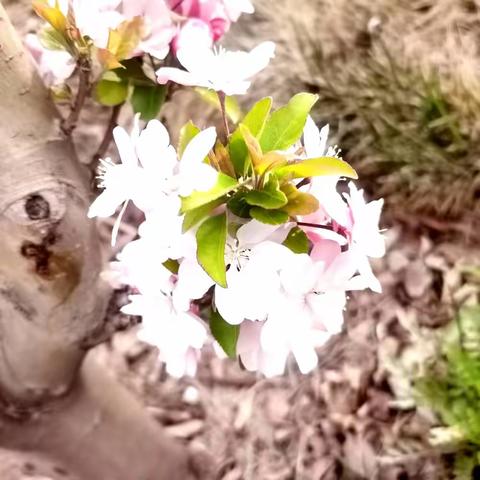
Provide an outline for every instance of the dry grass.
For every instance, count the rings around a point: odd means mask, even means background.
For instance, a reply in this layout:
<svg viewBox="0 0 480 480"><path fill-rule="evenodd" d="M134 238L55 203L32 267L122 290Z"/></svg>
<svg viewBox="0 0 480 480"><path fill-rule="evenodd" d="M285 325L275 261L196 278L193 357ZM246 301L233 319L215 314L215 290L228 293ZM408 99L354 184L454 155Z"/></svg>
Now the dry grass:
<svg viewBox="0 0 480 480"><path fill-rule="evenodd" d="M271 68L260 77L253 95L272 94L282 102L291 92L306 89L318 93L320 98L315 115L319 121L330 123L346 156L358 169L373 195L386 197L388 205L403 211L449 220L469 217L480 218L480 62L479 48L480 25L479 2L462 0L318 0L304 3L300 6L292 0L282 0L273 13L270 2L257 2L258 22L241 25L240 36L234 39L247 46L253 33L263 38L272 38L278 42L277 57Z"/></svg>

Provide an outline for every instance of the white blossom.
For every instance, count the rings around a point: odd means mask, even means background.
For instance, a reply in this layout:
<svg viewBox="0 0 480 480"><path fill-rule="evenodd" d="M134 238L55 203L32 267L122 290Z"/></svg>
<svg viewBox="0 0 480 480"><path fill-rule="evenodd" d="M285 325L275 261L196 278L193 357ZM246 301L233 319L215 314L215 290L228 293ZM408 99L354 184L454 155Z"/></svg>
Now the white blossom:
<svg viewBox="0 0 480 480"><path fill-rule="evenodd" d="M273 42L263 42L249 52L237 51L227 51L221 48L208 48L203 44L196 48L182 48L177 51L177 58L185 70L171 67L162 67L157 72L157 80L163 84L169 81L190 86L199 86L225 93L226 95L245 94L250 86L252 77L266 67L274 54L275 46Z"/></svg>

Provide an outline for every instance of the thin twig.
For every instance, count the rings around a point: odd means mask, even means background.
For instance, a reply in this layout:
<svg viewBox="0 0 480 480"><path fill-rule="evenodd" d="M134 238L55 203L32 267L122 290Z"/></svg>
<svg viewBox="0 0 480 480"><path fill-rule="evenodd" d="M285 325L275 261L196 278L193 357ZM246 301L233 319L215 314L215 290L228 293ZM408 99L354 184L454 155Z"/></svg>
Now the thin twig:
<svg viewBox="0 0 480 480"><path fill-rule="evenodd" d="M331 231L333 229L327 226L313 223L305 222L300 222L298 221L296 222L298 226L303 226L315 228L323 229Z"/></svg>
<svg viewBox="0 0 480 480"><path fill-rule="evenodd" d="M226 111L225 103L226 101L226 96L224 92L218 91L217 94L219 99L221 110L224 127L224 129L227 139L229 138L230 134L230 133Z"/></svg>
<svg viewBox="0 0 480 480"><path fill-rule="evenodd" d="M308 177L306 178L305 178L300 182L296 185L297 190L298 189L311 183L311 179L312 178Z"/></svg>
<svg viewBox="0 0 480 480"><path fill-rule="evenodd" d="M76 127L79 117L84 105L90 89L90 76L91 66L89 60L85 58L80 58L77 62L77 68L79 72L79 82L77 94L74 103L71 108L70 115L61 122L61 129L65 135L70 136Z"/></svg>
<svg viewBox="0 0 480 480"><path fill-rule="evenodd" d="M103 158L107 151L110 145L113 138L113 130L117 124L119 115L122 107L124 105L123 103L113 107L111 111L111 115L101 143L98 148L92 159L92 163L94 168L96 168L96 164L100 158Z"/></svg>
<svg viewBox="0 0 480 480"><path fill-rule="evenodd" d="M158 82L156 74L156 70L157 68L155 64L155 61L152 55L148 53L147 57L149 60L150 65L152 69L156 85Z"/></svg>

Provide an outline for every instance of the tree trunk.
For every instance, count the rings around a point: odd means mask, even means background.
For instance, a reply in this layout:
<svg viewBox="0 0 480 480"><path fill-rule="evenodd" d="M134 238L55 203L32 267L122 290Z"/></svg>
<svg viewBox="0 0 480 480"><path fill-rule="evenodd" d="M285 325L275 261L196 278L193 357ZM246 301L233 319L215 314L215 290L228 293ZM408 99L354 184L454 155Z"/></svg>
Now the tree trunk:
<svg viewBox="0 0 480 480"><path fill-rule="evenodd" d="M2 233L0 243L0 447L43 453L57 461L74 475L86 480L167 480L192 478L187 450L168 439L140 405L95 363L81 346L101 331L108 291L99 276L101 265L100 250L94 223L87 220L86 211L90 202L87 176L76 160L71 141L59 135L59 115L0 3L0 228Z"/></svg>

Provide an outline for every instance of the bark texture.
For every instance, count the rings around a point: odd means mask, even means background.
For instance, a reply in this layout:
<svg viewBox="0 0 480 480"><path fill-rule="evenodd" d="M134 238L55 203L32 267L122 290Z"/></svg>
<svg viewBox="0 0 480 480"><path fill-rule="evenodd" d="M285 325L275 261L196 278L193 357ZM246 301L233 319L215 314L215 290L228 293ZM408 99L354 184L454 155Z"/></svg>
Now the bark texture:
<svg viewBox="0 0 480 480"><path fill-rule="evenodd" d="M59 116L31 61L0 3L0 231L0 433L0 446L44 454L58 461L63 469L86 480L169 480L194 478L186 450L167 438L139 404L97 365L84 348L102 328L108 293L99 276L101 265L100 250L94 224L85 215L90 202L87 176L76 160L71 141L60 135Z"/></svg>
<svg viewBox="0 0 480 480"><path fill-rule="evenodd" d="M8 20L5 11L0 6L0 146L0 228L3 233L0 240L0 386L5 402L11 398L28 406L48 396L56 396L66 391L73 380L84 353L81 348L82 341L100 327L105 307L106 291L99 278L101 262L94 224L84 217L89 201L86 177L78 164L70 140L59 136L59 117L28 56Z"/></svg>

